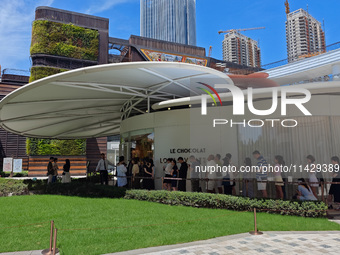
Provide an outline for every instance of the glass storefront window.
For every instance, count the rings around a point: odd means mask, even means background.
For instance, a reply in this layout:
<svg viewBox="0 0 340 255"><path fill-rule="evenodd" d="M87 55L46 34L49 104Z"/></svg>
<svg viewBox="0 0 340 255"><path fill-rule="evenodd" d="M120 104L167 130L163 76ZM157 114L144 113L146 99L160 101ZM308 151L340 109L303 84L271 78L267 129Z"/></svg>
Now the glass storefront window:
<svg viewBox="0 0 340 255"><path fill-rule="evenodd" d="M145 129L143 130L139 130L123 134L122 137L122 149L124 152L124 154L127 159L136 158L136 157L141 159L145 158L149 158L153 159L154 153L154 133L153 129Z"/></svg>

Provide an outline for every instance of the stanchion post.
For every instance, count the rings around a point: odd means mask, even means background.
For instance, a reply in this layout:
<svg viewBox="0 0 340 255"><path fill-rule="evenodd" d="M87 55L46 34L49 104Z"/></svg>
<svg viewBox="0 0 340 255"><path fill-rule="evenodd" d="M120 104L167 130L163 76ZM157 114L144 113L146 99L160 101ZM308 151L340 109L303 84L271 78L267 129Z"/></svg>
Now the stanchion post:
<svg viewBox="0 0 340 255"><path fill-rule="evenodd" d="M56 248L57 236L57 230L55 227L54 231L54 235L53 248L53 255L54 255L60 251Z"/></svg>
<svg viewBox="0 0 340 255"><path fill-rule="evenodd" d="M46 249L42 251L42 254L47 255L51 255L52 253L52 249L53 233L54 226L54 222L52 219L51 223L50 236L50 242L49 249Z"/></svg>
<svg viewBox="0 0 340 255"><path fill-rule="evenodd" d="M254 231L252 231L248 232L252 235L262 235L263 233L259 231L258 232L257 225L257 221L256 208L254 208Z"/></svg>

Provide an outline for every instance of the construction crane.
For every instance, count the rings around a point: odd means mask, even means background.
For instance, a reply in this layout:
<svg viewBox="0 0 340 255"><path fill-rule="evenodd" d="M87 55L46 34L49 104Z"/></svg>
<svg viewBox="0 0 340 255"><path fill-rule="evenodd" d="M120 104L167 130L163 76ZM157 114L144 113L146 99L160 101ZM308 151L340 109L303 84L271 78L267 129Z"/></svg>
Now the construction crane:
<svg viewBox="0 0 340 255"><path fill-rule="evenodd" d="M212 46L209 47L209 52L208 57L211 57L212 53Z"/></svg>
<svg viewBox="0 0 340 255"><path fill-rule="evenodd" d="M290 8L288 0L285 1L286 12L287 16L290 12Z"/></svg>
<svg viewBox="0 0 340 255"><path fill-rule="evenodd" d="M265 27L255 27L257 28L253 28L237 29L232 29L224 31L218 31L219 34L225 33L236 32L245 31L252 30L265 29Z"/></svg>

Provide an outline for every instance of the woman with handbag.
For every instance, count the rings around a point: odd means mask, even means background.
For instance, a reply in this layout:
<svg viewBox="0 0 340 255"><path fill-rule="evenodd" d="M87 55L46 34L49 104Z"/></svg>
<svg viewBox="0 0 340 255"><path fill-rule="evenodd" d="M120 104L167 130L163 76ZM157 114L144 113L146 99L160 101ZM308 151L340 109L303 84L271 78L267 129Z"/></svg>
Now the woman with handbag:
<svg viewBox="0 0 340 255"><path fill-rule="evenodd" d="M62 179L62 183L69 183L71 182L70 169L70 161L71 160L67 159L66 158L65 163L63 167Z"/></svg>

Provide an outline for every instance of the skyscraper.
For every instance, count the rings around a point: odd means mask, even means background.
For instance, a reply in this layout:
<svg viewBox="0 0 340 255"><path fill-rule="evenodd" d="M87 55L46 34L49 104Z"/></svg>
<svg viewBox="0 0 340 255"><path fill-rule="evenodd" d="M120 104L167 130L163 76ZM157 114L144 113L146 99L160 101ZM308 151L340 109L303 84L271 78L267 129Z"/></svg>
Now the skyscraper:
<svg viewBox="0 0 340 255"><path fill-rule="evenodd" d="M196 46L196 0L140 0L140 7L141 31L141 36L178 43L192 45Z"/></svg>
<svg viewBox="0 0 340 255"><path fill-rule="evenodd" d="M289 8L285 10L287 13L286 30L287 50L288 58L288 62L292 62L298 60L298 59L320 54L326 51L325 42L325 35L320 22L313 17L306 11L302 9L299 9L293 12L289 12Z"/></svg>
<svg viewBox="0 0 340 255"><path fill-rule="evenodd" d="M257 41L254 40L236 31L231 31L225 35L224 39L222 43L223 56L223 60L226 61L235 63L247 66L256 67L261 67L260 52Z"/></svg>

